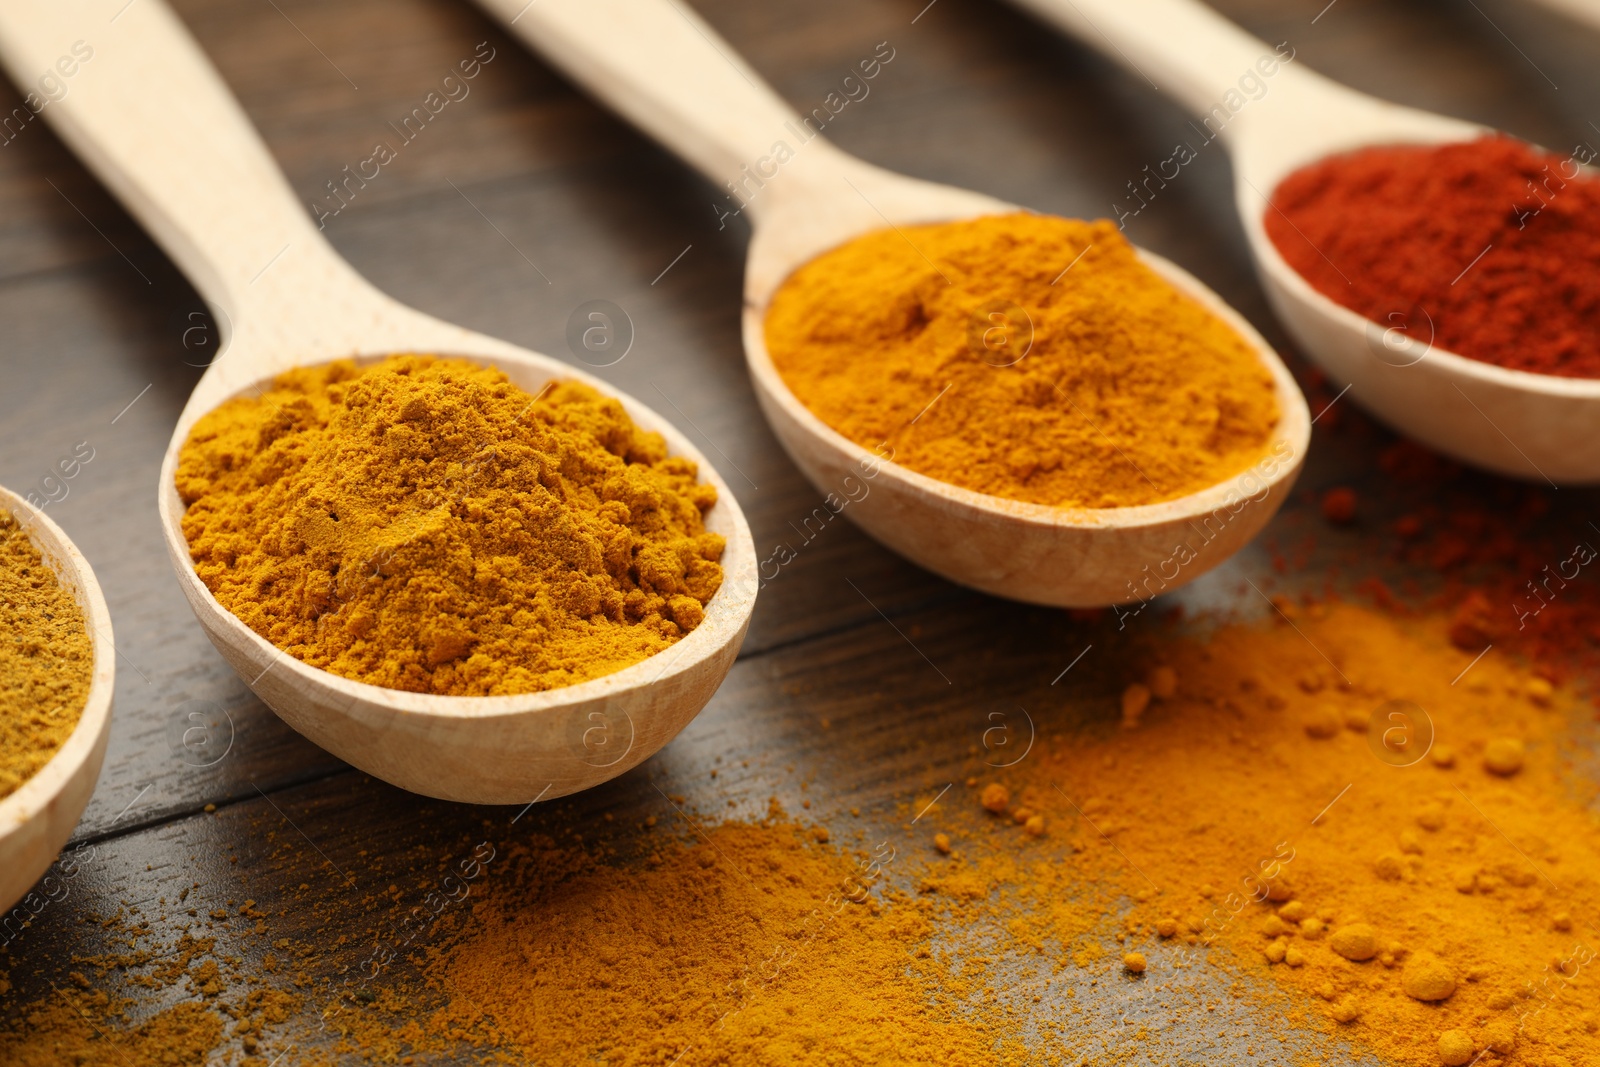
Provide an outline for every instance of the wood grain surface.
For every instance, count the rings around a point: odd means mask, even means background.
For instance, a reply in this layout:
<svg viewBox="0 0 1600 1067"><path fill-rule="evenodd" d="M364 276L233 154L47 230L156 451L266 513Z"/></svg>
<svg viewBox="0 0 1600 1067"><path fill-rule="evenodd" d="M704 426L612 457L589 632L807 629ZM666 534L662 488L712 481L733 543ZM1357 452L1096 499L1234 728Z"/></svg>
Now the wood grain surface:
<svg viewBox="0 0 1600 1067"><path fill-rule="evenodd" d="M368 780L300 738L255 700L202 636L168 568L155 512L157 468L174 421L214 347L198 297L40 120L0 143L0 483L18 492L66 494L47 508L95 567L116 625L119 661L112 739L97 791L76 835L96 851L66 900L49 904L0 954L15 987L0 1011L19 1011L109 934L87 918L151 903L183 884L210 902L255 898L273 917L273 936L334 931L357 938L401 906L380 891L414 894L467 837L606 833L625 848L644 816L673 817L665 790L707 815L761 815L771 796L833 823L841 837L903 833L912 802L967 774L993 701L1015 702L1051 717L1111 716L1119 658L1137 630L983 598L940 581L884 550L843 519L804 525L821 499L785 457L757 411L739 344L743 222L718 227L719 192L592 103L461 0L178 0L174 5L212 57L307 204L335 205L326 185L373 151L455 64L486 42L494 55L479 77L325 224L328 238L362 273L406 304L569 361L567 318L585 300L611 299L629 314L637 337L626 359L594 372L658 408L716 461L750 519L760 557L786 543L796 556L762 591L742 657L706 712L656 758L605 787L527 812L442 805ZM1004 4L970 0L826 0L757 4L700 0L694 5L789 101L808 110L882 40L897 50L866 99L847 108L827 130L843 148L884 166L1065 215L1105 217L1145 165L1166 158L1188 122L1174 102ZM1290 40L1307 65L1370 93L1492 124L1557 149L1600 140L1600 34L1514 1L1226 0L1216 6L1266 41ZM1243 578L1273 590L1323 582L1327 563L1349 580L1394 572L1317 518L1313 495L1333 483L1362 488L1365 523L1379 523L1418 502L1366 477L1389 436L1358 419L1318 428L1297 495L1255 546L1174 598L1175 605L1248 613L1270 610ZM1253 279L1221 149L1210 148L1128 225L1132 239L1191 270L1243 313L1304 374ZM195 708L224 714L205 758L174 744L174 724ZM238 921L214 920L219 947L255 960L269 938ZM1591 515L1600 493L1560 489L1546 523ZM69 483L42 481L82 441L95 455ZM318 965L333 974L350 953L332 945ZM1050 683L1089 644L1095 649L1060 685ZM18 89L0 83L0 111L18 105ZM1274 570L1273 554L1291 547L1295 566ZM290 889L315 884L315 905Z"/></svg>

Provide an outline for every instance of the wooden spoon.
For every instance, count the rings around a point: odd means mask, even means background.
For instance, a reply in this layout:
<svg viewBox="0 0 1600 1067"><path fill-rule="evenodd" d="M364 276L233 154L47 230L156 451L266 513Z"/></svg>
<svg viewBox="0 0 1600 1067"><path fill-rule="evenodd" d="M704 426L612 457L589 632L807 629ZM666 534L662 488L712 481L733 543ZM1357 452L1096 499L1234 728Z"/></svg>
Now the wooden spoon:
<svg viewBox="0 0 1600 1067"><path fill-rule="evenodd" d="M63 137L167 250L229 326L223 351L202 377L178 422L162 468L158 505L171 558L184 592L211 641L263 701L301 734L364 771L409 790L445 799L481 803L527 802L572 793L623 773L665 744L703 707L730 668L748 625L757 586L754 545L735 496L702 455L655 411L566 363L430 318L378 292L332 251L295 197L245 116L186 30L161 0L83 0L69 4L0 4L0 57L19 84L33 85L44 70L59 69L70 91L43 109ZM431 352L495 365L526 391L537 392L550 378L580 379L621 400L636 424L664 435L671 452L692 459L720 495L706 526L727 538L724 584L708 605L703 623L664 653L603 678L561 689L518 696L458 698L410 693L356 682L306 665L253 632L219 604L195 573L180 523L184 508L173 482L179 450L197 419L227 399L255 391L285 369L351 357L371 361L396 352ZM77 40L93 48L69 77L58 63Z"/></svg>
<svg viewBox="0 0 1600 1067"><path fill-rule="evenodd" d="M1384 322L1372 321L1319 293L1284 260L1264 230L1269 197L1287 175L1325 158L1371 145L1448 143L1472 140L1495 131L1479 125L1389 103L1336 84L1279 53L1192 0L1014 0L1171 93L1204 121L1203 130L1226 144L1235 170L1235 199L1262 283L1273 307L1299 345L1337 381L1349 383L1351 396L1391 427L1451 456L1502 474L1554 483L1600 482L1600 449L1594 446L1594 428L1600 418L1600 382L1507 369L1432 347L1432 326L1401 307ZM1129 175L1136 186L1148 176Z"/></svg>
<svg viewBox="0 0 1600 1067"><path fill-rule="evenodd" d="M1255 535L1286 498L1309 443L1309 416L1299 390L1273 351L1239 315L1194 277L1160 257L1141 251L1142 260L1229 324L1253 345L1275 378L1282 416L1266 459L1250 471L1193 494L1159 504L1113 509L1069 509L1019 502L960 488L888 462L825 425L792 394L771 363L763 335L767 306L776 289L794 270L826 250L883 227L961 219L1022 210L992 197L897 175L850 157L810 130L708 26L681 5L663 0L479 0L546 58L723 187L736 182L745 191L738 201L719 195L713 211L730 210L746 199L754 228L746 275L742 337L758 399L779 440L820 492L855 497L848 487L870 485L868 493L844 512L884 544L952 581L1013 599L1058 606L1099 606L1140 601L1188 582L1234 553ZM762 572L770 578L783 559L768 558ZM779 164L780 145L794 156Z"/></svg>
<svg viewBox="0 0 1600 1067"><path fill-rule="evenodd" d="M1587 24L1590 29L1600 28L1600 0L1538 0L1543 6L1566 16L1571 19Z"/></svg>
<svg viewBox="0 0 1600 1067"><path fill-rule="evenodd" d="M77 725L60 748L40 770L0 802L0 915L11 909L48 870L71 835L92 794L103 761L109 734L115 671L115 654L111 621L101 589L86 559L53 521L21 497L0 486L0 509L10 513L54 572L61 586L71 591L88 628L94 660L90 689ZM54 890L42 886L40 908Z"/></svg>

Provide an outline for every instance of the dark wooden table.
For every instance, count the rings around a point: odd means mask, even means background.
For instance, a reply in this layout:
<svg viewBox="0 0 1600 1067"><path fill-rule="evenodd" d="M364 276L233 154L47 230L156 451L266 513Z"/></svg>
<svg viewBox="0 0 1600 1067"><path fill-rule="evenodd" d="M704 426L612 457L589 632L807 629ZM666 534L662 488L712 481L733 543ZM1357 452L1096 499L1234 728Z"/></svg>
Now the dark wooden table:
<svg viewBox="0 0 1600 1067"><path fill-rule="evenodd" d="M718 191L596 105L461 0L181 0L176 6L225 76L306 203L329 203L327 183L370 150L456 63L487 41L494 57L474 84L326 225L332 244L382 289L434 315L567 359L566 319L581 302L605 297L628 311L638 337L628 358L598 373L677 419L708 455L737 459L723 470L751 521L761 555L787 542L798 556L761 594L743 656L706 712L656 758L608 786L528 812L451 806L404 793L354 771L294 734L253 697L200 633L171 576L154 511L158 465L175 419L209 355L190 315L203 305L159 251L40 121L0 147L0 483L25 494L82 441L95 453L49 510L94 564L114 617L119 661L112 739L98 788L74 839L93 859L0 953L6 1015L23 1010L108 936L92 921L132 906L159 924L154 902L188 885L203 909L250 897L273 916L274 933L357 939L422 896L425 876L467 835L576 834L609 812L621 828L670 811L657 785L706 813L759 817L771 795L797 811L805 784L813 816L891 830L913 795L956 778L983 730L985 701L1040 694L1086 643L1097 653L1048 699L1104 715L1115 683L1116 626L973 596L906 563L841 521L810 540L798 524L821 501L767 431L747 382L737 326L746 227L717 227ZM707 0L696 6L791 101L807 110L883 40L896 58L827 131L845 148L886 166L1068 216L1108 216L1130 180L1186 133L1186 117L1171 100L1004 4L963 0L832 0L755 4ZM1270 42L1290 41L1305 64L1377 95L1491 124L1555 148L1600 141L1600 34L1515 1L1226 0L1223 11ZM1258 544L1172 601L1244 613L1263 609L1241 577L1287 589L1344 552L1346 579L1383 566L1353 555L1354 537L1320 529L1313 494L1334 483L1359 485L1368 524L1416 502L1368 476L1387 432L1350 418L1318 433L1295 499ZM1210 149L1129 224L1130 237L1195 272L1245 314L1306 375L1253 281L1221 148ZM1319 527L1317 555L1301 572L1275 573L1270 549ZM204 759L177 738L194 709L224 713ZM218 951L255 959L265 942L248 928L217 923ZM1586 512L1597 495L1564 489L1549 522ZM286 891L303 883L319 887L314 907ZM318 965L335 974L349 956L333 949ZM17 92L0 85L0 107L10 112ZM396 883L401 900L373 896Z"/></svg>

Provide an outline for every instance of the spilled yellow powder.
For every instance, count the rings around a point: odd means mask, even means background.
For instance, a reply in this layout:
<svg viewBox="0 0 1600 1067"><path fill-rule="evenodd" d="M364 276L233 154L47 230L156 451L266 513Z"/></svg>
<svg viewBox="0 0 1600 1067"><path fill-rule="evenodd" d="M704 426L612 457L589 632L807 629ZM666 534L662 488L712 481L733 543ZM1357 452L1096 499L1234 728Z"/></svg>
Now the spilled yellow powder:
<svg viewBox="0 0 1600 1067"><path fill-rule="evenodd" d="M222 1042L225 1029L222 1017L201 1003L179 1003L142 1024L121 1029L107 1019L105 995L84 995L75 990L59 993L59 1000L45 1001L30 1010L21 1032L0 1033L0 1053L8 1067L183 1067L210 1062L210 1053Z"/></svg>
<svg viewBox="0 0 1600 1067"><path fill-rule="evenodd" d="M1452 685L1473 657L1450 646L1442 618L1406 622L1352 605L1306 612L1290 625L1226 627L1207 643L1165 642L1152 653L1174 675L1170 697L1152 702L1135 728L1122 728L1112 699L1103 725L1063 739L1000 777L1013 800L996 815L987 789L939 828L955 848L949 860L930 838L925 893L941 902L949 921L970 925L997 906L1021 936L1058 944L1068 961L1092 966L1112 933L1147 960L1141 981L1182 999L1186 968L1223 966L1247 979L1237 989L1266 1006L1273 985L1291 992L1296 1027L1368 1048L1388 1063L1435 1067L1470 1044L1475 1063L1568 1067L1600 1061L1600 990L1586 973L1600 949L1600 826L1590 808L1596 789L1573 772L1572 731L1592 732L1592 715L1492 652ZM1060 860L1050 863L1009 815L1021 804L1044 816ZM1512 771L1499 756L1509 739L1521 744L1523 764ZM1424 757L1426 721L1435 735Z"/></svg>
<svg viewBox="0 0 1600 1067"><path fill-rule="evenodd" d="M1368 1051L1390 1066L1578 1067L1600 1060L1600 992L1587 978L1600 937L1600 825L1591 813L1595 790L1568 760L1594 738L1592 710L1494 651L1479 661L1449 645L1445 618L1399 619L1353 605L1285 606L1296 622L1226 626L1204 641L1162 636L1104 697L1100 719L1071 729L1039 709L1040 737L1021 763L914 801L921 820L842 849L775 810L761 823L700 824L692 836L642 830L646 853L630 859L541 841L508 849L428 947L410 954L417 979L397 968L335 1020L334 1050L380 1063L467 1055L498 1063L781 1064L1041 1063L1055 1065L1214 1062L1342 1063ZM1253 1020L1248 1034L1219 1036L1196 976L1214 974ZM1017 986L1007 979L1007 955L1048 960L1044 983ZM1150 693L1136 724L1123 718L1122 694L1135 683ZM1092 1014L1126 1007L1114 1034L1095 1029ZM1280 1040L1301 1048L1286 1061L1275 1050Z"/></svg>
<svg viewBox="0 0 1600 1067"><path fill-rule="evenodd" d="M1591 923L1600 894L1600 827L1587 809L1591 795L1562 753L1589 713L1506 658L1472 659L1448 644L1446 619L1400 620L1357 606L1287 607L1297 625L1228 625L1204 642L1165 636L1126 684L1106 694L1103 719L1068 733L1041 717L1038 744L1019 765L967 782L964 803L920 796L912 808L932 814L878 845L865 838L850 859L777 815L764 824L726 824L628 863L546 843L519 852L506 881L490 884L453 941L426 965L426 980L449 1006L397 1024L354 1029L350 1048L374 1056L467 1046L546 1063L959 1063L1136 1064L1176 1062L1219 1041L1196 976L1216 972L1254 1022L1228 1056L1287 1042L1328 1064L1346 1059L1345 1042L1407 1067L1456 1063L1464 1047L1482 1064L1576 1067L1600 1056L1597 991L1580 977L1599 938ZM1101 1034L1088 1020L1106 1004L1127 1004L1128 1018L1164 1022ZM1009 958L1053 960L1047 985L1012 985ZM1136 723L1122 715L1127 684L1149 692ZM1028 992L1051 999L1032 1016L1041 1023L1024 1036ZM1521 743L1522 765L1513 770L1499 756L1509 738ZM396 995L385 1009L402 1017L416 997Z"/></svg>
<svg viewBox="0 0 1600 1067"><path fill-rule="evenodd" d="M772 361L795 396L824 422L856 443L928 476L983 493L1046 505L1100 508L1154 503L1191 493L1238 474L1261 458L1279 417L1273 380L1250 345L1228 325L1144 265L1113 224L1023 213L873 232L826 253L797 270L774 295L764 328Z"/></svg>
<svg viewBox="0 0 1600 1067"><path fill-rule="evenodd" d="M775 814L766 824L725 824L690 845L667 841L638 869L611 868L580 852L543 846L522 852L514 882L494 887L467 922L467 933L434 970L452 1006L427 1024L429 1033L457 1032L486 1012L489 1032L502 1049L543 1064L709 1064L713 1065L1023 1063L1024 1053L983 1022L966 1021L937 986L938 970L921 949L930 932L924 905L892 893L880 901L871 886L894 861L893 849L869 849L861 860L846 857Z"/></svg>

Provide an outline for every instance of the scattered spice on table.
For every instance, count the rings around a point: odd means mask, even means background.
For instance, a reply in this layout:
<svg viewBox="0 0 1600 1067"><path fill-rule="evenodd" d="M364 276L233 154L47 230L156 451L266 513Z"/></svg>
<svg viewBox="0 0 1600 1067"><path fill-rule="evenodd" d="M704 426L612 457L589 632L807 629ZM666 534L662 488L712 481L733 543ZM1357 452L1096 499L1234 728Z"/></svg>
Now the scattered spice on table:
<svg viewBox="0 0 1600 1067"><path fill-rule="evenodd" d="M1568 754L1585 706L1507 657L1475 664L1450 642L1448 616L1399 617L1355 605L1283 603L1293 622L1228 625L1204 640L1150 640L1147 669L1127 681L1150 694L1132 726L1115 698L1092 723L1037 723L1048 738L1027 761L968 780L965 803L950 796L890 841L911 853L884 867L886 886L857 882L886 851L861 847L853 869L776 814L765 825L724 824L703 840L667 841L641 865L604 865L582 850L540 844L518 854L516 873L495 886L425 973L451 1003L400 1033L374 1019L357 1045L397 1054L476 1030L484 1048L566 1065L614 1056L689 1064L745 1062L921 1062L941 1041L957 1060L1135 1064L1214 1047L1214 997L1240 998L1255 1042L1303 1058L1355 1044L1390 1064L1581 1065L1600 1048L1600 1001L1573 980L1592 957L1600 889L1600 836ZM1054 959L1021 989L1052 1002L1045 1019L1113 1003L1127 1017L1170 1020L1160 1032L1078 1024L1032 1030L1021 1052L1013 964Z"/></svg>
<svg viewBox="0 0 1600 1067"><path fill-rule="evenodd" d="M1321 537L1343 546L1328 562L1330 573L1342 572L1357 580L1360 591L1388 610L1404 611L1409 602L1452 616L1450 639L1473 656L1489 647L1525 658L1536 673L1556 682L1566 680L1593 685L1600 677L1600 585L1593 564L1600 559L1600 532L1590 525L1594 517L1584 498L1495 477L1466 468L1409 440L1395 440L1351 407L1335 432L1348 440L1346 447L1370 448L1375 470L1359 507L1368 514L1353 529L1334 535L1295 519L1264 539L1281 573L1309 567ZM1399 576L1394 588L1378 574ZM1316 428L1320 433L1334 419L1322 418Z"/></svg>
<svg viewBox="0 0 1600 1067"><path fill-rule="evenodd" d="M429 1033L453 1033L485 1013L494 1044L519 1059L556 1064L619 1062L709 1064L875 1063L1026 1063L1026 1051L989 1021L963 1017L957 990L940 990L943 971L921 949L931 933L925 911L902 893L881 901L870 889L893 858L890 848L855 857L817 841L816 835L776 812L763 824L724 824L689 842L669 838L638 865L619 870L580 850L537 843L513 859L518 868L474 910L459 941L432 968L451 1005L424 1024Z"/></svg>
<svg viewBox="0 0 1600 1067"><path fill-rule="evenodd" d="M226 1021L200 1003L180 1003L138 1024L117 1029L110 1039L105 1034L107 1001L104 995L86 995L75 989L61 992L59 1000L46 1001L32 1012L26 1033L0 1033L0 1049L10 1067L101 1067L178 1067L208 1063L210 1053L222 1043Z"/></svg>
<svg viewBox="0 0 1600 1067"><path fill-rule="evenodd" d="M1451 645L1446 616L1407 618L1349 604L1283 602L1292 620L1225 626L1204 640L1165 634L1146 643L1147 668L1127 681L1151 694L1131 726L1114 694L1094 722L1051 722L1041 710L1037 751L1013 767L974 776L931 809L919 798L887 846L860 841L853 864L781 816L663 842L639 862L605 862L583 849L542 843L518 851L515 875L494 884L425 976L450 1002L407 1028L403 1044L376 1018L353 1046L387 1054L436 1049L477 1027L482 1048L560 1065L626 1056L645 1062L778 1064L797 1061L908 1064L934 1057L957 1062L1162 1063L1215 1042L1214 997L1240 997L1255 1043L1297 1062L1352 1043L1405 1066L1461 1065L1463 1048L1483 1064L1576 1065L1600 1051L1600 1004L1574 977L1593 955L1589 918L1600 899L1600 834L1586 808L1595 791L1571 772L1575 701L1508 657L1482 662L1453 686L1470 657ZM1091 1023L1100 1004L1131 1019L1163 1018L1160 1032ZM1025 1029L1022 1009L1048 1017L1084 1012L1081 1024Z"/></svg>
<svg viewBox="0 0 1600 1067"><path fill-rule="evenodd" d="M11 794L44 766L74 731L88 697L93 675L93 647L82 612L70 589L64 586L14 516L0 508L0 799Z"/></svg>
<svg viewBox="0 0 1600 1067"><path fill-rule="evenodd" d="M845 438L920 473L978 492L1051 506L1100 508L1148 504L1183 496L1238 475L1264 456L1279 416L1273 378L1250 344L1228 324L1145 265L1113 224L1020 213L951 223L893 228L860 237L805 264L775 293L765 324L767 349L781 377L804 405Z"/></svg>
<svg viewBox="0 0 1600 1067"><path fill-rule="evenodd" d="M519 838L423 944L332 1013L328 983L287 968L269 975L309 993L302 1013L279 1024L253 1064L290 1047L298 1061L471 1062L747 1064L973 1062L1125 1065L1253 1056L1265 1063L1341 1062L1365 1051L1403 1067L1577 1067L1600 1051L1600 1000L1579 975L1593 957L1595 904L1600 903L1600 831L1589 811L1596 790L1571 763L1595 738L1587 705L1508 655L1473 659L1451 643L1449 616L1281 599L1286 615L1185 636L1162 627L1108 664L1098 714L1058 715L1037 704L1038 741L1026 759L998 771L971 755L971 776L947 791L933 779L882 840L796 824L773 802L766 819L641 829L644 851L616 856L602 840ZM82 1062L139 1066L180 1062L158 1043L91 1041L71 1046ZM239 1038L194 1015L172 1041L182 1051L196 1034L229 1049ZM153 1023L116 1015L113 1037L154 1034ZM214 988L198 953L175 972ZM1121 697L1136 685L1147 695L1131 724Z"/></svg>
<svg viewBox="0 0 1600 1067"><path fill-rule="evenodd" d="M460 360L404 354L364 367L345 362L289 371L259 396L232 399L198 421L181 453L176 485L188 509L182 522L198 575L223 605L257 633L305 662L343 676L391 688L456 696L510 694L551 689L609 674L662 651L698 625L722 578L723 537L705 529L704 514L716 503L716 488L698 481L694 462L668 455L662 436L638 429L619 402L577 382L557 382L530 396L499 372Z"/></svg>
<svg viewBox="0 0 1600 1067"><path fill-rule="evenodd" d="M1117 955L1140 953L1147 966L1130 995L1164 1011L1212 966L1238 976L1237 994L1265 1004L1274 986L1288 991L1287 1023L1262 1032L1274 1045L1300 1031L1369 1048L1391 1065L1538 1064L1586 1063L1600 1056L1600 998L1577 978L1596 952L1595 906L1600 903L1600 832L1589 810L1597 790L1573 766L1575 737L1594 742L1589 708L1508 657L1485 658L1462 677L1473 656L1450 643L1448 618L1431 613L1413 620L1355 605L1283 603L1291 620L1224 628L1208 640L1151 643L1152 668L1172 671L1173 695L1152 702L1135 728L1124 728L1109 705L1102 726L1057 739L1044 754L997 775L1011 799L1000 813L974 785L968 802L935 825L953 845L952 859L941 860L929 826L923 837L934 871L925 884L965 926L983 921L998 892L1019 939L1054 937L1085 966L1104 954L1105 925L1085 929L1084 909L1105 914L1116 929ZM1022 824L1041 817L1066 851L1061 862L1047 862Z"/></svg>
<svg viewBox="0 0 1600 1067"><path fill-rule="evenodd" d="M1286 261L1319 292L1386 329L1472 359L1534 373L1587 378L1600 377L1600 182L1581 169L1596 153L1582 144L1569 156L1554 155L1501 135L1463 143L1372 147L1329 158L1290 174L1276 189L1264 217L1266 232Z"/></svg>
<svg viewBox="0 0 1600 1067"><path fill-rule="evenodd" d="M44 987L49 993L28 1004L24 1013L0 1024L0 1061L12 1067L175 1067L219 1063L248 1067L271 1067L292 1062L332 1066L332 1059L314 1050L292 1059L295 1042L279 1039L279 1029L300 1018L305 998L291 990L249 980L238 958L218 960L214 938L181 935L174 944L154 945L147 923L130 922L121 914L99 920L102 926L115 932L117 941L137 948L109 955L73 958L69 972ZM111 974L129 978L138 995L105 991ZM185 994L176 1002L161 994L169 990ZM166 1005L151 1012L150 1002L166 1001ZM275 968L274 957L267 953L268 969Z"/></svg>

